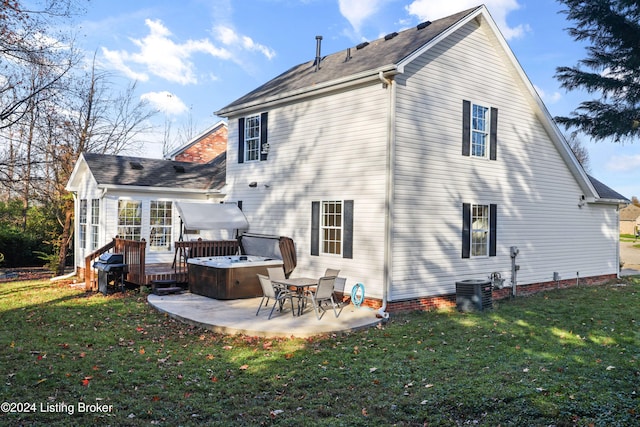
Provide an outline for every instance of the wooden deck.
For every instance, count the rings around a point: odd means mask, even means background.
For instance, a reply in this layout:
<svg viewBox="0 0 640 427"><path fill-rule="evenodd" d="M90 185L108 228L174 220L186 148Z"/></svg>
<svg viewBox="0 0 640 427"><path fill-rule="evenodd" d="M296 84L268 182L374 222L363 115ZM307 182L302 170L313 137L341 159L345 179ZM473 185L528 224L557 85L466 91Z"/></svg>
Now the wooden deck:
<svg viewBox="0 0 640 427"><path fill-rule="evenodd" d="M187 271L176 272L171 263L167 263L165 264L147 264L145 267L145 278L141 284L146 285L150 285L151 281L156 280L175 280L179 284L186 284L188 281L188 276Z"/></svg>
<svg viewBox="0 0 640 427"><path fill-rule="evenodd" d="M226 240L214 241L200 240L187 242L183 241L175 242L175 255L172 263L154 264L147 264L145 260L146 243L144 239L140 241L127 240L116 237L112 241L85 257L85 268L78 268L78 275L85 278L85 290L98 290L97 275L93 265L101 254L108 252L123 253L125 262L128 266L128 272L125 282L139 286L149 286L153 280L175 280L179 285L188 283L187 257L235 255L239 248L238 240Z"/></svg>

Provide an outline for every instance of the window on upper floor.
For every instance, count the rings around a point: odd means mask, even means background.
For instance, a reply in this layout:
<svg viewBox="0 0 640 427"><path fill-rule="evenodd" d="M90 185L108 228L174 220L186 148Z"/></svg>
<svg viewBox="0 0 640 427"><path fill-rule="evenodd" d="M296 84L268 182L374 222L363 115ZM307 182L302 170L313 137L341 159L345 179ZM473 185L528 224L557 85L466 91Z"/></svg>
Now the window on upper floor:
<svg viewBox="0 0 640 427"><path fill-rule="evenodd" d="M471 156L478 157L486 157L487 151L486 147L488 138L488 118L489 108L474 104L472 106L471 133Z"/></svg>
<svg viewBox="0 0 640 427"><path fill-rule="evenodd" d="M238 163L258 161L263 161L267 159L269 148L267 137L268 117L268 113L261 113L240 118L238 122Z"/></svg>
<svg viewBox="0 0 640 427"><path fill-rule="evenodd" d="M497 129L498 109L477 104L464 100L463 103L463 115L462 119L463 127L462 132L463 136L462 141L462 155L467 156L497 160Z"/></svg>

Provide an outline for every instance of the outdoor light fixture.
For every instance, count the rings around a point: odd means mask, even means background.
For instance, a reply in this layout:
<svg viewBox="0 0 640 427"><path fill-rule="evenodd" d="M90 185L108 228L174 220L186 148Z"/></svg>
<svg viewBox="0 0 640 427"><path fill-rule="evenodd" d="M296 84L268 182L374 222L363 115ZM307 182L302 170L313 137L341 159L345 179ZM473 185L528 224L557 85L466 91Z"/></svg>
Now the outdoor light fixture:
<svg viewBox="0 0 640 427"><path fill-rule="evenodd" d="M257 187L257 182L253 181L254 182L249 183L249 187L253 188Z"/></svg>

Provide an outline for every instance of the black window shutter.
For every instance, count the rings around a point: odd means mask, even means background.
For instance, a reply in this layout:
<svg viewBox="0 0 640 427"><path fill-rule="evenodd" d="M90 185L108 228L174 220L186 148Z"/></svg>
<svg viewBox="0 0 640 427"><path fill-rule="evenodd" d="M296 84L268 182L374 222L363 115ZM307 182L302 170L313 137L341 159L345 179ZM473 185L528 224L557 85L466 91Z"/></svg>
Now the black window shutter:
<svg viewBox="0 0 640 427"><path fill-rule="evenodd" d="M471 231L471 204L467 203L463 203L463 210L462 215L463 219L462 234L462 258L470 258Z"/></svg>
<svg viewBox="0 0 640 427"><path fill-rule="evenodd" d="M497 160L497 131L498 113L498 109L491 107L490 140L490 160Z"/></svg>
<svg viewBox="0 0 640 427"><path fill-rule="evenodd" d="M470 142L471 122L470 124L471 116L471 105L470 101L463 100L463 114L462 121L463 125L462 132L462 156L470 156Z"/></svg>
<svg viewBox="0 0 640 427"><path fill-rule="evenodd" d="M245 125L245 120L244 118L240 118L238 122L238 163L244 163L244 151Z"/></svg>
<svg viewBox="0 0 640 427"><path fill-rule="evenodd" d="M497 234L497 204L490 204L490 220L489 243L489 256L496 256L496 250L497 244L496 240Z"/></svg>
<svg viewBox="0 0 640 427"><path fill-rule="evenodd" d="M320 202L314 201L311 208L311 255L319 255L320 214Z"/></svg>
<svg viewBox="0 0 640 427"><path fill-rule="evenodd" d="M343 258L353 259L353 224L354 202L353 200L344 200L343 219Z"/></svg>
<svg viewBox="0 0 640 427"><path fill-rule="evenodd" d="M260 147L260 160L262 161L267 160L268 150L265 150L265 146L268 141L267 137L268 133L268 113L265 112L261 114L261 119L260 126L261 124Z"/></svg>

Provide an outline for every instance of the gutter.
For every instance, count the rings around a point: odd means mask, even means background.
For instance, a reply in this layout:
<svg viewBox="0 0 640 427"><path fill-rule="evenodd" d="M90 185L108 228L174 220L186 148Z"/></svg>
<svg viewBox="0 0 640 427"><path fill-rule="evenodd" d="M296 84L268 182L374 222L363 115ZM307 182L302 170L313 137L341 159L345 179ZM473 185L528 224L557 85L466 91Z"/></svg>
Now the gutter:
<svg viewBox="0 0 640 427"><path fill-rule="evenodd" d="M208 190L188 188L164 187L139 186L131 185L124 185L102 184L97 187L102 190L102 197L110 190L131 191L154 193L160 193L158 192L167 193L186 194L209 195L220 195L222 194L221 190Z"/></svg>
<svg viewBox="0 0 640 427"><path fill-rule="evenodd" d="M387 160L386 166L385 223L385 240L383 276L383 290L382 305L378 311L377 316L385 319L389 319L389 312L386 313L389 291L392 281L392 245L394 214L394 202L393 198L394 190L395 139L396 95L396 85L394 79L385 77L381 70L377 76L382 83L384 88L389 91L389 102L387 112L387 150L386 154Z"/></svg>
<svg viewBox="0 0 640 427"><path fill-rule="evenodd" d="M285 102L292 102L309 96L322 94L338 90L361 83L378 80L380 72L389 75L397 74L397 68L395 64L391 64L377 68L373 70L369 70L338 79L316 84L281 94L265 98L258 98L239 105L224 108L213 113L221 117L228 117L232 115L240 115L253 110L258 106L262 109L268 109Z"/></svg>

